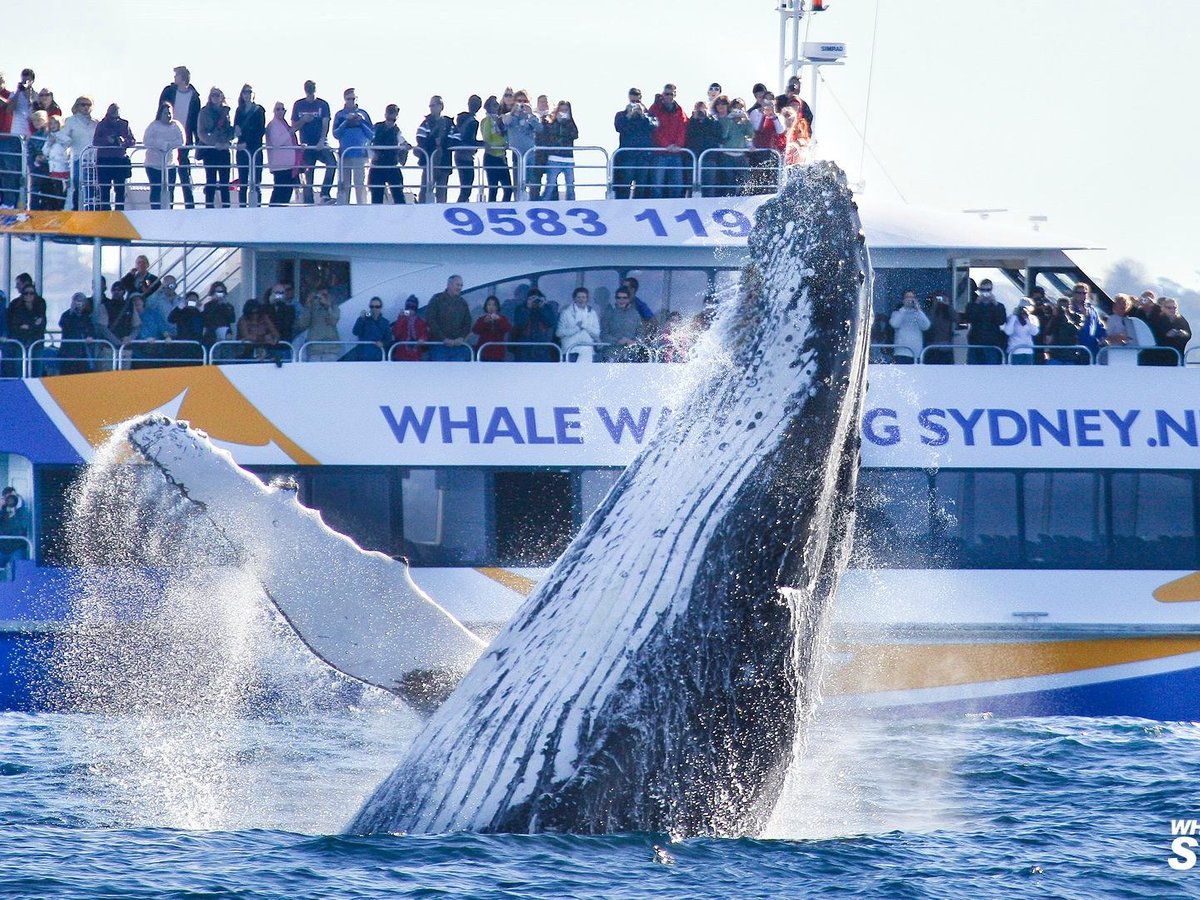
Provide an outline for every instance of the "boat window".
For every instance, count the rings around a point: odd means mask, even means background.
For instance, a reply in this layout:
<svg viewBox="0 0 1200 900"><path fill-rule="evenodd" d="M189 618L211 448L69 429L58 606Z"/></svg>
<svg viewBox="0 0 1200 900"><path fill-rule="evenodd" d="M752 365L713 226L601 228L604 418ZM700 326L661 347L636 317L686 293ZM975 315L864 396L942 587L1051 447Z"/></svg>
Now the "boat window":
<svg viewBox="0 0 1200 900"><path fill-rule="evenodd" d="M619 469L602 469L584 470L580 475L580 503L582 518L586 518L596 509L620 476L623 470Z"/></svg>
<svg viewBox="0 0 1200 900"><path fill-rule="evenodd" d="M38 466L35 493L37 514L35 518L37 556L41 565L58 566L71 564L71 546L67 528L74 485L82 472L82 467L66 466Z"/></svg>
<svg viewBox="0 0 1200 900"><path fill-rule="evenodd" d="M579 277L576 271L550 273L538 276L536 284L548 300L557 302L562 309L572 302L572 293L579 284Z"/></svg>
<svg viewBox="0 0 1200 900"><path fill-rule="evenodd" d="M576 530L576 523L572 513L573 501L572 478L570 472L548 471L499 471L494 473L494 488L496 555L500 565L529 566L549 566L568 545Z"/></svg>
<svg viewBox="0 0 1200 900"><path fill-rule="evenodd" d="M618 271L614 269L593 269L583 271L583 286L588 288L592 295L596 297L598 291L602 289L607 292L607 302L611 304L613 295L620 282L620 276Z"/></svg>
<svg viewBox="0 0 1200 900"><path fill-rule="evenodd" d="M32 465L26 457L16 454L0 453L0 486L5 490L0 506L0 580L6 580L11 576L13 562L18 559L33 559L33 552L35 495Z"/></svg>
<svg viewBox="0 0 1200 900"><path fill-rule="evenodd" d="M1017 506L1016 474L1008 472L970 471L940 471L935 478L935 495L933 513L933 548L934 566L941 567L992 568L1014 567L1020 564L1019 526Z"/></svg>
<svg viewBox="0 0 1200 900"><path fill-rule="evenodd" d="M334 302L339 304L351 297L350 263L346 260L326 260L300 259L300 282L299 297L302 301L318 290L327 290Z"/></svg>
<svg viewBox="0 0 1200 900"><path fill-rule="evenodd" d="M1044 471L1026 473L1024 477L1025 529L1025 561L1032 567L1068 568L1103 566L1107 557L1107 544L1104 525L1104 482L1101 474L1092 472Z"/></svg>
<svg viewBox="0 0 1200 900"><path fill-rule="evenodd" d="M393 552L390 509L393 501L389 473L386 469L377 467L348 468L334 467L321 467L310 471L307 495L302 501L322 512L322 518L329 527L353 538L364 550L374 550L389 554Z"/></svg>
<svg viewBox="0 0 1200 900"><path fill-rule="evenodd" d="M934 268L908 268L878 269L874 270L873 289L873 307L875 312L889 314L898 307L905 291L910 289L916 291L918 297L923 298L935 291L945 291L947 297L951 296L951 279L950 272L946 267Z"/></svg>
<svg viewBox="0 0 1200 900"><path fill-rule="evenodd" d="M1111 475L1112 519L1114 533L1112 563L1117 567L1176 569L1192 568L1196 563L1195 479L1192 473L1158 472L1119 472Z"/></svg>
<svg viewBox="0 0 1200 900"><path fill-rule="evenodd" d="M923 568L928 566L930 553L930 480L924 470L899 470L865 469L860 472L858 486L854 564L861 568L886 567Z"/></svg>
<svg viewBox="0 0 1200 900"><path fill-rule="evenodd" d="M663 308L666 295L666 271L661 269L633 269L627 271L625 277L633 277L637 279L639 285L637 295L661 321L662 317L661 312Z"/></svg>
<svg viewBox="0 0 1200 900"><path fill-rule="evenodd" d="M681 313L686 319L702 311L705 298L710 290L710 278L707 270L676 269L669 272L669 292L666 303L667 308Z"/></svg>

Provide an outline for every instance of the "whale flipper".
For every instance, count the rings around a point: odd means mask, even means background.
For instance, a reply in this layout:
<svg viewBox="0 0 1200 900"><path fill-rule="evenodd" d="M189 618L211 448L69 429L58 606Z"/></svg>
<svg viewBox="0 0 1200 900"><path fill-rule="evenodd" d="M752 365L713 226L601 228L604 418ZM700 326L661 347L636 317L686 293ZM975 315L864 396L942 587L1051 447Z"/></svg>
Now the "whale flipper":
<svg viewBox="0 0 1200 900"><path fill-rule="evenodd" d="M236 465L230 453L214 445L204 433L164 416L152 415L133 422L125 429L129 443L190 501L200 507L238 553L244 567L256 576L267 596L312 652L332 667L352 677L396 693L420 710L431 710L450 692L486 645L422 591L411 579L406 563L376 552L363 551L351 539L328 528L317 513L300 505L294 492L265 484Z"/></svg>

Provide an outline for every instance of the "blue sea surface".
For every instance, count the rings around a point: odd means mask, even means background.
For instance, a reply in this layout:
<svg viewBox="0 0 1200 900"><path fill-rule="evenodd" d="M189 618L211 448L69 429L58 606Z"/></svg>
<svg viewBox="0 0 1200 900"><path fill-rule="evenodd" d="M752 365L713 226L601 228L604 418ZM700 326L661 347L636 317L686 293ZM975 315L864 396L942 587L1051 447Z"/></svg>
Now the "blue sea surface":
<svg viewBox="0 0 1200 900"><path fill-rule="evenodd" d="M765 839L672 839L670 835L634 834L609 837L448 835L347 837L337 833L410 741L415 720L395 702L369 696L364 703L298 716L243 718L212 729L212 723L81 714L0 714L0 897L176 898L559 897L792 897L812 895L891 897L1133 897L1200 896L1200 869L1172 870L1170 820L1200 818L1200 726L1127 719L962 719L951 721L879 722L822 714L812 728Z"/></svg>

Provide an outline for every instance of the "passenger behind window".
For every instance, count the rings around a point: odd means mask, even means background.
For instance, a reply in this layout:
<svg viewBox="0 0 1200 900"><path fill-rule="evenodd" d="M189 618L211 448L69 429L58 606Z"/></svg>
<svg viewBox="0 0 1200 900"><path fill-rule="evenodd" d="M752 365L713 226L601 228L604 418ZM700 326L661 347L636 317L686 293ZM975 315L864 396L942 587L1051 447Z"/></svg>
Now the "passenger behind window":
<svg viewBox="0 0 1200 900"><path fill-rule="evenodd" d="M1008 339L1009 363L1015 365L1029 365L1033 363L1034 353L1034 344L1040 330L1040 324L1037 318L1032 312L1034 304L1030 298L1023 298L1018 304L1013 314L1009 316L1002 328Z"/></svg>
<svg viewBox="0 0 1200 900"><path fill-rule="evenodd" d="M598 316L590 304L590 295L587 288L579 287L572 294L572 304L560 314L557 327L557 335L561 340L562 350L569 362L593 362L595 345L599 342L601 329Z"/></svg>
<svg viewBox="0 0 1200 900"><path fill-rule="evenodd" d="M923 334L931 327L930 319L918 306L916 292L907 289L903 295L901 306L892 313L889 320L894 333L893 361L898 364L912 364L916 362L924 343Z"/></svg>
<svg viewBox="0 0 1200 900"><path fill-rule="evenodd" d="M524 304L516 308L513 321L512 338L514 342L542 345L523 348L518 347L513 349L514 360L524 362L543 362L556 361L560 356L553 346L555 335L558 317L557 303L548 302L540 290L533 288L528 293Z"/></svg>

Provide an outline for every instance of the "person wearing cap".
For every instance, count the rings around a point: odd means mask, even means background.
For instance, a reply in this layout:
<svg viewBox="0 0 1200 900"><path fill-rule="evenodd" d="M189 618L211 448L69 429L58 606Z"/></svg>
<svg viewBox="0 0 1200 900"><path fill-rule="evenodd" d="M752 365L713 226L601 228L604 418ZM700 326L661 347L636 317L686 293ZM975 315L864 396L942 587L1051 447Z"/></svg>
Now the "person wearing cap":
<svg viewBox="0 0 1200 900"><path fill-rule="evenodd" d="M349 204L351 183L354 190L356 203L361 205L367 202L366 177L367 149L374 135L374 127L369 114L357 105L357 90L351 87L344 91L344 107L338 111L333 120L333 134L339 140L340 174L337 202L341 205Z"/></svg>
<svg viewBox="0 0 1200 900"><path fill-rule="evenodd" d="M397 343L390 348L389 359L400 361L419 361L424 351L423 347L414 345L418 342L425 343L429 337L428 328L423 318L418 315L419 301L415 295L410 295L405 301L403 313L397 317L391 328L392 339Z"/></svg>
<svg viewBox="0 0 1200 900"><path fill-rule="evenodd" d="M315 202L314 183L317 162L324 166L324 174L320 194L322 203L332 202L331 193L337 165L337 160L327 143L331 119L330 107L326 101L316 96L316 82L310 79L304 82L304 96L293 103L291 114L292 126L298 126L298 135L303 151L302 177L304 202L310 204Z"/></svg>
<svg viewBox="0 0 1200 900"><path fill-rule="evenodd" d="M683 171L689 160L682 152L687 140L688 118L682 107L676 101L677 88L674 84L666 83L648 112L655 124L651 137L656 151L652 156L654 196L668 198L680 198L683 194Z"/></svg>
<svg viewBox="0 0 1200 900"><path fill-rule="evenodd" d="M615 115L614 126L619 135L618 149L613 153L613 190L615 198L631 199L635 197L644 198L649 196L650 168L649 149L654 146L653 135L657 123L649 116L643 103L640 89L634 87L629 89L627 105Z"/></svg>
<svg viewBox="0 0 1200 900"><path fill-rule="evenodd" d="M186 209L194 208L194 203L189 152L197 146L197 134L199 113L202 105L198 91L191 85L189 69L185 66L176 66L174 70L174 80L160 92L159 105L166 103L171 105L176 120L182 125L186 146L178 150L178 179L183 195Z"/></svg>
<svg viewBox="0 0 1200 900"><path fill-rule="evenodd" d="M701 166L701 157L706 151L718 149L721 145L721 124L711 111L710 105L701 100L694 104L692 115L688 118L685 147L691 151L698 167ZM703 161L699 179L700 193L705 196L716 196L718 187L714 160L718 154L710 153ZM693 173L685 166L685 183L690 187Z"/></svg>

